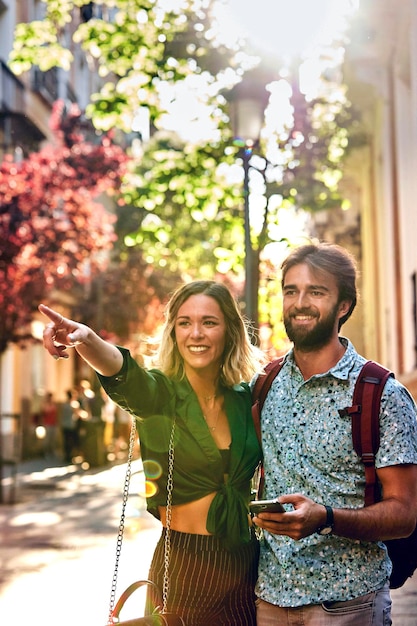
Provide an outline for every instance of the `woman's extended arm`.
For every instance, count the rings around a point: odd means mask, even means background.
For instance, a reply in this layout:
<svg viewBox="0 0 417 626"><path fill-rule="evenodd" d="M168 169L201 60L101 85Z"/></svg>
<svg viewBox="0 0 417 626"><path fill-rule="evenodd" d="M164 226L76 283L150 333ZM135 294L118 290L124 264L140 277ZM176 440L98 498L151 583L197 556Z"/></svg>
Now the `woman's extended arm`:
<svg viewBox="0 0 417 626"><path fill-rule="evenodd" d="M53 309L41 304L38 310L50 319L44 330L43 337L44 346L54 358L68 358L67 348L72 347L76 349L78 353L91 367L104 376L112 376L118 373L122 367L123 361L122 355L117 347L102 339L89 327L64 317Z"/></svg>

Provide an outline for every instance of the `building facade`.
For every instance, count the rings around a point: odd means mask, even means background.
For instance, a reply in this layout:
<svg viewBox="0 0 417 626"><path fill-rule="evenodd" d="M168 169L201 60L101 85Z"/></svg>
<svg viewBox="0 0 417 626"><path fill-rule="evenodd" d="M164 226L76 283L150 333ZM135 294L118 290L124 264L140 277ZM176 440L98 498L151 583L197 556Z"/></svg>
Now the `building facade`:
<svg viewBox="0 0 417 626"><path fill-rule="evenodd" d="M13 46L14 32L16 24L42 18L45 5L38 0L0 0L0 162L7 154L17 161L38 150L53 137L48 126L53 103L58 99L62 99L67 103L78 102L81 107L86 106L96 78L86 69L81 55L69 73L54 68L44 73L35 67L20 77L15 76L8 67L9 54ZM46 353L41 344L43 321L40 314L35 316L32 326L33 344L28 342L24 349L11 344L0 357L0 415L4 417L1 424L3 449L7 444L13 433L9 430L15 427L15 421L8 419L6 415L21 415L20 423L23 436L23 453L29 452L34 445L33 438L36 423L34 417L38 413L42 401L47 391L53 391L55 399L59 402L64 400L66 390L74 386L74 359L55 363ZM60 309L65 313L66 300L62 293L59 299ZM7 458L9 451L2 449ZM81 14L75 18L82 19Z"/></svg>
<svg viewBox="0 0 417 626"><path fill-rule="evenodd" d="M361 113L361 124L365 139L364 145L351 153L345 179L353 209L359 216L361 260L361 320L363 352L368 357L379 361L396 372L408 385L415 395L417 391L417 293L416 287L417 265L417 248L415 243L417 178L415 174L417 163L417 40L415 36L417 25L417 0L403 0L400 5L393 0L362 0L357 17L354 22L347 54L345 72L351 102Z"/></svg>

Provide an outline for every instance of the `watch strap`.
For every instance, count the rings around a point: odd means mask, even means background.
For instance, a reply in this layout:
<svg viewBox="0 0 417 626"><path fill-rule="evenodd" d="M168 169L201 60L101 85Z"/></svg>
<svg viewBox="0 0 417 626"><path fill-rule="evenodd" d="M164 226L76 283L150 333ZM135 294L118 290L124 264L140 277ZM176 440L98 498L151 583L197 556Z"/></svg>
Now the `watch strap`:
<svg viewBox="0 0 417 626"><path fill-rule="evenodd" d="M325 507L326 511L326 520L324 524L318 528L316 532L319 534L331 534L334 524L334 513L332 507L331 507L327 505L322 505Z"/></svg>
<svg viewBox="0 0 417 626"><path fill-rule="evenodd" d="M334 522L334 513L332 507L328 506L329 505L324 505L324 506L326 510L326 521L325 525L328 526L332 526L333 528Z"/></svg>

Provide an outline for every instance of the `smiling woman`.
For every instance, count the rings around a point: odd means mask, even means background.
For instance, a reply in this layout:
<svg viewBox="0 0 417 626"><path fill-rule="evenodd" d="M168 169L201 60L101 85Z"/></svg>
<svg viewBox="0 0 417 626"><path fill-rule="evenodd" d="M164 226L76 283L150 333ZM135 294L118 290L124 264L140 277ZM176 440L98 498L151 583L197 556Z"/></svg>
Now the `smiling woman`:
<svg viewBox="0 0 417 626"><path fill-rule="evenodd" d="M50 319L44 331L44 345L54 358L63 358L71 347L95 369L106 392L118 405L129 412L137 421L144 470L147 480L152 481L154 489L147 492L147 510L164 525L150 568L149 578L164 590L168 610L183 616L185 622L196 626L219 625L252 626L256 624L254 594L259 546L250 521L248 508L251 492L251 479L262 455L251 416L251 392L247 381L263 367L261 353L251 342L237 302L225 285L212 281L195 281L177 288L168 303L158 362L159 369L148 370L140 366L127 349L106 342L90 329L43 305L38 308ZM176 582L167 596L165 570L167 540L170 547L169 579ZM224 577L225 571L233 573Z"/></svg>

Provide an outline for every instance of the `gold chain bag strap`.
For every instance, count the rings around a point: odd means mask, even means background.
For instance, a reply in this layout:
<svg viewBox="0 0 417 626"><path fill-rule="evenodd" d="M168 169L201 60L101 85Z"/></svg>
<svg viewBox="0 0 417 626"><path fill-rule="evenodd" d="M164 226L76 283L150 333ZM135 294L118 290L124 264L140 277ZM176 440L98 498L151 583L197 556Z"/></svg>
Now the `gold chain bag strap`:
<svg viewBox="0 0 417 626"><path fill-rule="evenodd" d="M166 522L166 531L164 539L164 571L162 596L157 586L151 580L140 580L133 583L124 591L115 604L118 571L125 523L126 507L128 498L130 481L132 472L132 461L136 435L136 419L132 417L127 466L123 491L122 511L119 525L116 548L116 559L111 590L109 612L107 626L112 626L116 624L120 626L185 626L183 619L178 615L167 612L167 601L169 593L169 570L171 545L170 544L170 531L172 516L172 504L174 457L175 417L173 421L169 443L168 460L167 491ZM159 603L153 614L120 622L119 615L126 601L136 590L144 586L151 588L154 596Z"/></svg>

